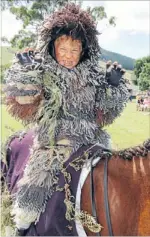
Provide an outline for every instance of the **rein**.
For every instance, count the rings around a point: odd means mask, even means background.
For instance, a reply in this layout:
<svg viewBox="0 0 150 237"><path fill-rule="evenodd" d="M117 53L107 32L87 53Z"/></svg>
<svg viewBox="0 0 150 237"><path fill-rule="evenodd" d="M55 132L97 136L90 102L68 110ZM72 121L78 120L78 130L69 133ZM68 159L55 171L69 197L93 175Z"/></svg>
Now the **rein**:
<svg viewBox="0 0 150 237"><path fill-rule="evenodd" d="M108 193L108 162L109 158L108 155L105 159L104 168L104 182L103 180L104 188L104 204L105 208L106 218L109 234L109 236L113 236L113 234L111 222L109 206ZM96 211L95 195L94 182L94 170L93 161L97 156L98 153L99 155L99 151L91 157L91 165L90 182L90 194L91 198L92 214L96 221L97 223L98 221L98 219ZM105 151L106 152L110 154L111 154L111 151L102 147L101 153ZM101 236L100 233L96 233L96 236Z"/></svg>
<svg viewBox="0 0 150 237"><path fill-rule="evenodd" d="M112 226L111 224L110 211L109 207L108 192L108 157L106 157L104 167L104 202L105 206L106 218L109 232L109 236L113 236Z"/></svg>

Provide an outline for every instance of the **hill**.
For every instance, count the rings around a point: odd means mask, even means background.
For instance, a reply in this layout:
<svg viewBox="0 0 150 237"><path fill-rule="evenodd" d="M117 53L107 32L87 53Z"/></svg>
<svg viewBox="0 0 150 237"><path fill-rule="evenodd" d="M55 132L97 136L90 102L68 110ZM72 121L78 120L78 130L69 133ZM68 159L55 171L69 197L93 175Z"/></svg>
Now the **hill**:
<svg viewBox="0 0 150 237"><path fill-rule="evenodd" d="M135 59L125 56L124 55L109 51L101 48L101 55L100 59L103 61L106 61L111 60L112 62L116 61L120 63L118 64L120 64L127 70L132 70L134 69Z"/></svg>

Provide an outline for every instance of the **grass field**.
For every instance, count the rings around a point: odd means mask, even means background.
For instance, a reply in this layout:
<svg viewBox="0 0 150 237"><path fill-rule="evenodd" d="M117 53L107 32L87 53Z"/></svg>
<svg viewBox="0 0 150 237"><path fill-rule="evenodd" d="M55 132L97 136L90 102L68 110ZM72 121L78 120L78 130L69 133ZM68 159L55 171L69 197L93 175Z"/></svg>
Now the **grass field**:
<svg viewBox="0 0 150 237"><path fill-rule="evenodd" d="M10 63L11 63L16 51L18 50L14 49L10 49L9 47L6 46L2 46L4 47L0 47L1 58L0 61L0 65L4 65Z"/></svg>
<svg viewBox="0 0 150 237"><path fill-rule="evenodd" d="M12 134L13 132L13 131L16 131L20 130L24 128L22 124L20 123L22 122L17 121L9 115L7 111L5 106L3 104L1 107L1 134L2 142L5 142L8 136ZM12 132L11 130L12 130L13 130Z"/></svg>
<svg viewBox="0 0 150 237"><path fill-rule="evenodd" d="M135 102L130 102L132 103L129 103L120 117L116 119L116 121L105 129L108 131L112 138L113 147L116 149L119 149L128 147L136 145L141 143L146 139L150 137L150 115L147 113L139 111L136 111L136 106ZM15 120L7 113L6 108L5 106L2 106L2 134L1 132L2 138L3 143L6 139L11 133L10 129L6 128L10 127L16 131L22 129L23 129L23 127L20 122L19 122Z"/></svg>
<svg viewBox="0 0 150 237"><path fill-rule="evenodd" d="M135 101L130 103L129 103L119 118L116 119L114 123L107 128L107 130L112 137L113 147L117 149L124 148L137 145L141 143L146 139L150 138L150 115L147 111L147 113L140 111L136 111L136 105Z"/></svg>

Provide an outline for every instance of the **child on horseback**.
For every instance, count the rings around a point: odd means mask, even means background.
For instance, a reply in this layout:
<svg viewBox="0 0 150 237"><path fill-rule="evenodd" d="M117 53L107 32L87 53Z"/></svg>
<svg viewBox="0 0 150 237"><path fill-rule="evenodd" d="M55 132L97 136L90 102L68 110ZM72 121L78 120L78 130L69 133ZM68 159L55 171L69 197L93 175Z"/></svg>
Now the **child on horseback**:
<svg viewBox="0 0 150 237"><path fill-rule="evenodd" d="M14 202L13 214L16 227L21 231L30 228L31 223L38 221L41 213L45 211L47 200L51 197L54 190L55 176L61 169L61 163L69 158L70 154L87 145L101 144L109 149L110 145L110 138L103 127L112 123L121 113L128 100L128 92L127 87L123 78L124 71L118 63L111 64L111 62L107 62L106 73L100 66L100 49L98 42L96 26L91 16L74 4L69 4L57 11L45 20L41 27L36 52L30 49L26 52L16 54L17 60L8 71L6 77L6 102L9 113L17 119L21 120L25 125L30 124L33 128L23 134L22 133L13 137L7 146L7 162L9 159L9 167L5 175L11 193L15 193L17 188L17 196ZM10 161L13 156L13 167ZM20 183L16 189L16 182ZM21 154L20 158L17 157Z"/></svg>

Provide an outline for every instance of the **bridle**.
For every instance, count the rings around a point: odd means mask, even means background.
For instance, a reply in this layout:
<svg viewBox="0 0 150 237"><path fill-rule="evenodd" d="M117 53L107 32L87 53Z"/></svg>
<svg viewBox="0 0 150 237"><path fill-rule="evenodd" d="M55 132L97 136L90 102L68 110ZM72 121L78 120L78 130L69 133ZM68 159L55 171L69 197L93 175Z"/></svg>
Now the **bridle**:
<svg viewBox="0 0 150 237"><path fill-rule="evenodd" d="M111 150L105 148L100 146L100 150L99 150L90 158L91 160L91 165L90 182L90 190L91 198L92 214L98 224L98 220L96 210L95 198L94 181L94 169L93 162L95 158L96 158L101 154L101 159L103 154L105 153L106 154L104 166L104 178L103 182L104 186L104 204L105 208L106 218L109 234L109 236L113 236L113 234L111 222L109 206L108 193L108 163L109 159L111 156L112 155ZM101 236L100 233L96 233L96 236Z"/></svg>

